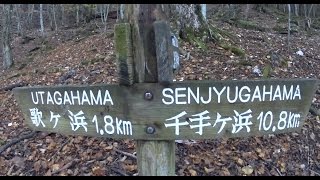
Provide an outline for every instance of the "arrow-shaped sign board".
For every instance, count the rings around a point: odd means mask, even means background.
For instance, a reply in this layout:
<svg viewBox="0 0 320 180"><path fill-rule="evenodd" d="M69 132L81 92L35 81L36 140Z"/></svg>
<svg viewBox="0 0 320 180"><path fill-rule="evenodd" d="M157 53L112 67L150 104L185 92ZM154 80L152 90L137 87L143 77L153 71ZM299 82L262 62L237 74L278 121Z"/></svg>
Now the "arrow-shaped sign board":
<svg viewBox="0 0 320 180"><path fill-rule="evenodd" d="M222 137L242 137L291 132L300 130L303 125L316 89L318 80L314 79L281 79L271 80L244 80L222 81L202 81L182 82L163 85L156 83L141 83L130 86L110 85L93 85L89 86L75 85L71 86L31 87L14 88L14 94L25 118L26 125L35 130L54 132L69 135L79 135L96 136L112 138L122 138L156 140L191 139L210 139Z"/></svg>

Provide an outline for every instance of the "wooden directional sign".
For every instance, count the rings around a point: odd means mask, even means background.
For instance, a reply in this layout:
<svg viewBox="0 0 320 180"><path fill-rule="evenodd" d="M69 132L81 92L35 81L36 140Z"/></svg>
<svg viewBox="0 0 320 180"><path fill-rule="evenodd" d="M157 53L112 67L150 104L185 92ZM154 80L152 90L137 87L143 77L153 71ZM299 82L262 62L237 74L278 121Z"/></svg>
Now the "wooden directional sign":
<svg viewBox="0 0 320 180"><path fill-rule="evenodd" d="M63 134L76 135L101 136L111 138L122 138L156 140L191 139L210 139L222 137L241 137L290 132L299 130L303 125L316 89L318 80L313 79L280 79L276 80L248 80L226 81L198 81L175 83L164 85L156 83L140 83L130 86L108 85L76 86L30 87L14 88L14 94L22 110L27 124L34 130L55 132Z"/></svg>

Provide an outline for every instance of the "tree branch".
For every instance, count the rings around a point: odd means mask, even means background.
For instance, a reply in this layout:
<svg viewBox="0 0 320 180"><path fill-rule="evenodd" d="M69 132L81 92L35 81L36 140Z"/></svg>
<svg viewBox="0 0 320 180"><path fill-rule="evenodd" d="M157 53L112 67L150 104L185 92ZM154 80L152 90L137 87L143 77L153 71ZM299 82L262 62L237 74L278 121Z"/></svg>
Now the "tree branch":
<svg viewBox="0 0 320 180"><path fill-rule="evenodd" d="M115 171L115 172L120 174L124 176L129 176L127 174L120 170L115 168L111 167L111 170Z"/></svg>
<svg viewBox="0 0 320 180"><path fill-rule="evenodd" d="M60 169L59 169L55 171L51 173L53 174L57 174L63 171L64 170L65 170L69 168L75 164L76 163L80 161L79 159L75 159L70 162L66 164Z"/></svg>
<svg viewBox="0 0 320 180"><path fill-rule="evenodd" d="M131 157L135 159L136 159L138 158L134 155L130 153L119 150L120 149L113 148L114 151L115 149L115 151L125 155Z"/></svg>
<svg viewBox="0 0 320 180"><path fill-rule="evenodd" d="M15 144L25 139L28 139L33 137L36 133L36 131L32 131L31 133L24 135L18 138L11 141L4 145L0 147L0 154L6 150L6 149Z"/></svg>
<svg viewBox="0 0 320 180"><path fill-rule="evenodd" d="M8 86L1 88L0 87L0 91L10 91L15 88L18 87L26 86L27 84L28 83L20 82L18 83L12 84Z"/></svg>

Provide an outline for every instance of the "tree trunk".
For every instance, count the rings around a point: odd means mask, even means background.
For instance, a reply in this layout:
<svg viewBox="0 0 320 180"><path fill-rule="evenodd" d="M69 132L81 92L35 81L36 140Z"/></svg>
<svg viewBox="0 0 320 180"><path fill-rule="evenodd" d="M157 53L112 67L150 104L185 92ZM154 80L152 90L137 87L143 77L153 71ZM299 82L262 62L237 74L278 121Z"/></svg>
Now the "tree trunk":
<svg viewBox="0 0 320 180"><path fill-rule="evenodd" d="M80 6L78 3L76 6L76 24L78 27L79 24L80 19L79 21L80 18L79 17Z"/></svg>
<svg viewBox="0 0 320 180"><path fill-rule="evenodd" d="M309 9L307 17L308 15L309 19L311 17L311 13L313 9L313 5L312 3Z"/></svg>
<svg viewBox="0 0 320 180"><path fill-rule="evenodd" d="M120 4L120 20L123 20L124 18L124 4Z"/></svg>
<svg viewBox="0 0 320 180"><path fill-rule="evenodd" d="M24 36L23 30L22 27L21 17L20 13L21 5L19 4L14 5L15 7L16 16L17 26L17 32L19 36Z"/></svg>
<svg viewBox="0 0 320 180"><path fill-rule="evenodd" d="M312 17L316 17L317 13L316 14L317 10L316 12L317 6L316 6L312 9L313 15ZM310 9L311 9L311 8L310 7Z"/></svg>
<svg viewBox="0 0 320 180"><path fill-rule="evenodd" d="M102 23L104 26L104 32L106 32L107 28L107 21L109 10L110 4L103 4L101 5L100 6L100 14Z"/></svg>
<svg viewBox="0 0 320 180"><path fill-rule="evenodd" d="M290 50L290 33L291 29L290 25L291 17L291 8L289 3L288 6L288 53Z"/></svg>
<svg viewBox="0 0 320 180"><path fill-rule="evenodd" d="M33 12L34 10L34 4L29 4L28 7L28 12L27 21L29 25L29 28L32 28Z"/></svg>
<svg viewBox="0 0 320 180"><path fill-rule="evenodd" d="M104 32L108 31L107 30L107 23L109 11L109 9L111 5L109 4L105 5L104 6L104 11L105 9L104 17L104 21L105 23L104 28Z"/></svg>
<svg viewBox="0 0 320 180"><path fill-rule="evenodd" d="M61 9L61 25L64 26L65 26L65 12L64 5L62 4L60 5Z"/></svg>
<svg viewBox="0 0 320 180"><path fill-rule="evenodd" d="M43 4L40 4L40 28L41 36L44 37L44 31L43 16Z"/></svg>
<svg viewBox="0 0 320 180"><path fill-rule="evenodd" d="M3 7L4 16L3 18L3 22L2 26L3 26L2 36L3 54L3 67L6 69L10 68L13 64L12 52L10 44L10 35L11 29L10 31L11 21L11 10L10 10L12 5L10 4L4 4Z"/></svg>
<svg viewBox="0 0 320 180"><path fill-rule="evenodd" d="M54 26L54 30L57 31L58 30L56 18L56 14L55 10L56 12L55 8L55 4L52 4L52 10L53 16Z"/></svg>
<svg viewBox="0 0 320 180"><path fill-rule="evenodd" d="M99 6L100 18L103 25L105 24L104 19L104 6L102 3L101 5L97 5Z"/></svg>
<svg viewBox="0 0 320 180"><path fill-rule="evenodd" d="M173 13L176 14L176 18L179 31L179 35L181 39L186 39L190 37L190 35L193 36L196 34L202 34L202 30L206 28L206 22L201 12L201 9L199 4L188 4L190 5L184 4L178 4L173 6Z"/></svg>
<svg viewBox="0 0 320 180"><path fill-rule="evenodd" d="M299 14L300 16L304 14L304 8L302 6L305 4L299 4Z"/></svg>
<svg viewBox="0 0 320 180"><path fill-rule="evenodd" d="M206 4L202 4L200 5L201 7L201 13L202 15L204 20L205 20L206 22L207 18L206 14L207 10L206 6L207 8Z"/></svg>
<svg viewBox="0 0 320 180"><path fill-rule="evenodd" d="M250 8L250 4L246 4L245 17L246 21L248 19L249 15Z"/></svg>
<svg viewBox="0 0 320 180"><path fill-rule="evenodd" d="M120 13L120 6L121 5L117 4L117 11L116 9L117 13L117 16L116 23L120 22L119 21Z"/></svg>
<svg viewBox="0 0 320 180"><path fill-rule="evenodd" d="M299 16L299 4L295 4L294 6L295 10L295 16Z"/></svg>
<svg viewBox="0 0 320 180"><path fill-rule="evenodd" d="M303 8L304 6L304 15L306 19L307 16L307 4L304 4Z"/></svg>
<svg viewBox="0 0 320 180"><path fill-rule="evenodd" d="M306 31L310 30L311 26L311 18L309 17L310 15L310 13L308 13L308 9L307 6L308 8L307 4L304 4L303 8L304 10L304 19L305 17L304 22L304 26ZM312 4L311 7L312 9Z"/></svg>
<svg viewBox="0 0 320 180"><path fill-rule="evenodd" d="M49 22L50 30L53 31L54 30L53 25L53 19L51 11L52 7L52 5L48 4L47 7L47 13L49 18Z"/></svg>

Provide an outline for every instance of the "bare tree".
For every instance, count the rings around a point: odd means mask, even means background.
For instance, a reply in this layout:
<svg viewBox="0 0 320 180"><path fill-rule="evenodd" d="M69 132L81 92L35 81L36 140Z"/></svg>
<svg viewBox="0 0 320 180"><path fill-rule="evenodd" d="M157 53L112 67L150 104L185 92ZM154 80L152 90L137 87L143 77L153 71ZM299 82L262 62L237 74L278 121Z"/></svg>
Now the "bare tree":
<svg viewBox="0 0 320 180"><path fill-rule="evenodd" d="M120 4L120 20L123 20L124 18L124 4Z"/></svg>
<svg viewBox="0 0 320 180"><path fill-rule="evenodd" d="M107 21L109 10L110 4L102 4L99 6L101 19L103 26L104 24L104 32L106 32L107 28Z"/></svg>
<svg viewBox="0 0 320 180"><path fill-rule="evenodd" d="M56 13L55 4L52 4L52 10L53 16L54 26L55 26L54 30L57 31L58 29L56 18Z"/></svg>
<svg viewBox="0 0 320 180"><path fill-rule="evenodd" d="M78 3L76 6L76 24L78 27L80 20L80 16L79 18L80 15L80 11L79 13L80 9L80 5Z"/></svg>
<svg viewBox="0 0 320 180"><path fill-rule="evenodd" d="M10 4L4 4L3 6L3 10L4 14L2 28L3 26L2 36L3 54L3 67L6 69L10 68L13 64L12 49L11 51L10 40L10 35L11 29L10 31L11 21L11 9L12 5Z"/></svg>
<svg viewBox="0 0 320 180"><path fill-rule="evenodd" d="M238 5L236 4L228 4L228 16L229 18L233 18L233 19L238 17L237 14L239 13L239 9L240 10ZM257 8L259 11L260 13L262 10L262 5L259 4L258 3Z"/></svg>
<svg viewBox="0 0 320 180"><path fill-rule="evenodd" d="M117 17L116 22L120 22L124 20L124 4L117 4Z"/></svg>
<svg viewBox="0 0 320 180"><path fill-rule="evenodd" d="M312 17L316 17L317 12L316 14L317 10L317 6L313 6L315 7L313 8L310 7L310 11L312 11L312 12ZM310 18L311 16L311 15L309 16Z"/></svg>
<svg viewBox="0 0 320 180"><path fill-rule="evenodd" d="M17 31L18 35L23 36L24 36L23 31L21 18L20 9L21 11L21 6L20 4L16 4L15 3L14 8L16 15L17 27Z"/></svg>
<svg viewBox="0 0 320 180"><path fill-rule="evenodd" d="M314 3L313 5L312 3L309 9L307 17L311 18L309 17L311 17L311 13L314 8L313 7ZM315 17L315 16L316 15L312 16Z"/></svg>
<svg viewBox="0 0 320 180"><path fill-rule="evenodd" d="M304 16L307 17L307 4L303 4L304 9L303 7L304 11Z"/></svg>
<svg viewBox="0 0 320 180"><path fill-rule="evenodd" d="M64 26L65 24L65 9L63 4L60 5L61 11L61 25Z"/></svg>
<svg viewBox="0 0 320 180"><path fill-rule="evenodd" d="M291 7L289 3L288 6L288 53L290 50L290 33L291 29L290 25L291 17Z"/></svg>
<svg viewBox="0 0 320 180"><path fill-rule="evenodd" d="M307 7L308 7L307 4L304 4L303 8L304 10L304 19L305 17L304 22L304 24L305 30L309 30L311 26L311 22L310 13L313 6L313 4L311 4L309 11Z"/></svg>
<svg viewBox="0 0 320 180"><path fill-rule="evenodd" d="M249 15L250 7L251 9L250 4L246 4L245 15L245 19L248 19Z"/></svg>
<svg viewBox="0 0 320 180"><path fill-rule="evenodd" d="M207 14L206 16L207 8L206 4L200 4L201 10L201 12L202 16L205 21L207 20Z"/></svg>
<svg viewBox="0 0 320 180"><path fill-rule="evenodd" d="M43 16L43 4L40 4L40 26L41 30L40 28L41 36L44 37L44 31Z"/></svg>
<svg viewBox="0 0 320 180"><path fill-rule="evenodd" d="M294 4L294 8L295 16L299 16L299 4Z"/></svg>
<svg viewBox="0 0 320 180"><path fill-rule="evenodd" d="M31 26L32 24L33 16L34 8L34 4L28 4L28 10L27 21L29 25L29 28L33 27Z"/></svg>
<svg viewBox="0 0 320 180"><path fill-rule="evenodd" d="M47 8L49 20L50 22L50 26L51 30L57 31L58 27L57 28L56 13L55 4L51 4L51 5L48 4Z"/></svg>
<svg viewBox="0 0 320 180"><path fill-rule="evenodd" d="M170 17L176 20L179 31L179 36L184 39L188 37L191 32L194 36L194 34L198 34L202 36L204 31L208 29L207 26L208 25L205 19L202 14L200 4L177 4L175 5L169 5Z"/></svg>
<svg viewBox="0 0 320 180"><path fill-rule="evenodd" d="M47 12L49 19L49 26L52 31L54 30L53 25L53 19L51 11L52 5L48 4L47 5Z"/></svg>

